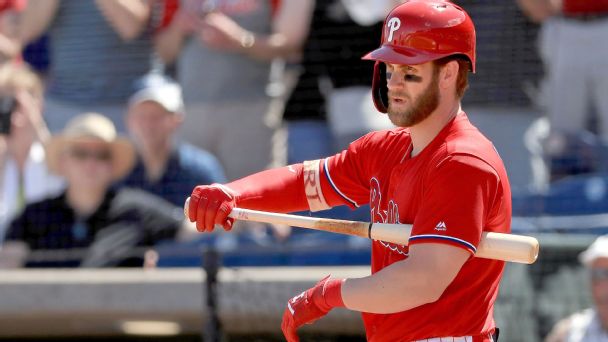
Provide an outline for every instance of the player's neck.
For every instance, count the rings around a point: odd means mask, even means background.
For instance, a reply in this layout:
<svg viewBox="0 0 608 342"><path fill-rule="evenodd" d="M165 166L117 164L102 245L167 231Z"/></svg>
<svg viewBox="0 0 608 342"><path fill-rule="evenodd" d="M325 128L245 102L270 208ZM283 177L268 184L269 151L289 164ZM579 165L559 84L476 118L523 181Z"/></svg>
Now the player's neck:
<svg viewBox="0 0 608 342"><path fill-rule="evenodd" d="M428 146L439 133L461 110L460 101L455 101L453 102L445 102L444 104L440 104L436 110L427 118L418 124L410 128L412 143L412 148L411 157L415 157L427 146Z"/></svg>

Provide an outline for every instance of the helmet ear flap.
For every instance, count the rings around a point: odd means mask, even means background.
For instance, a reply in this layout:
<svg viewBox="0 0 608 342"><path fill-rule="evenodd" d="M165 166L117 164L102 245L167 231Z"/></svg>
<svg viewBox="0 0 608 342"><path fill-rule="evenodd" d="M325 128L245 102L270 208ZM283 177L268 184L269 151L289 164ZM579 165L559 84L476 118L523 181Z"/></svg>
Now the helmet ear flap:
<svg viewBox="0 0 608 342"><path fill-rule="evenodd" d="M373 101L376 108L379 112L383 113L387 113L388 103L388 91L386 79L386 67L384 63L376 60L374 67L374 73L372 83L372 91Z"/></svg>

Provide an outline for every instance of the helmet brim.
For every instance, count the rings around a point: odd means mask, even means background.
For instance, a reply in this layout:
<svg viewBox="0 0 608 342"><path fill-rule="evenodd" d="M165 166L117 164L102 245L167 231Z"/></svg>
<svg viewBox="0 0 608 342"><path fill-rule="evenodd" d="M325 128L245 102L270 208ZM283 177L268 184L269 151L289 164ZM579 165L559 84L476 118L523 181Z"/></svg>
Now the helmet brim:
<svg viewBox="0 0 608 342"><path fill-rule="evenodd" d="M370 60L402 65L417 65L452 55L455 53L435 53L402 47L397 47L385 44L379 48L370 52L361 58L364 60Z"/></svg>

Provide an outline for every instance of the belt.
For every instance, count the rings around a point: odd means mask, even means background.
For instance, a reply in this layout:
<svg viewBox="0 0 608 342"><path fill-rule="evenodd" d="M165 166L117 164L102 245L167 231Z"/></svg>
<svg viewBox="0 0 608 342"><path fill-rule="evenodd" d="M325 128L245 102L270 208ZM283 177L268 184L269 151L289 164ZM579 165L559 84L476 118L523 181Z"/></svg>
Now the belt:
<svg viewBox="0 0 608 342"><path fill-rule="evenodd" d="M414 341L415 342L497 342L498 340L499 331L497 327L494 333L490 334L486 336L471 336L449 337L440 337L425 339Z"/></svg>
<svg viewBox="0 0 608 342"><path fill-rule="evenodd" d="M600 13L589 13L567 14L563 14L562 17L566 19L574 20L584 22L596 21L597 20L604 19L608 18L608 12L602 12Z"/></svg>

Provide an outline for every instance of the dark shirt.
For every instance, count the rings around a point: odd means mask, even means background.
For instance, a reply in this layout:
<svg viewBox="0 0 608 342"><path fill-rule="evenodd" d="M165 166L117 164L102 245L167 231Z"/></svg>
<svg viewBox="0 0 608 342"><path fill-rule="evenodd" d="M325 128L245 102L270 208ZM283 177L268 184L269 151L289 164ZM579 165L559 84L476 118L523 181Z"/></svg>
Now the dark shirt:
<svg viewBox="0 0 608 342"><path fill-rule="evenodd" d="M112 190L108 191L101 205L93 214L85 218L77 218L72 208L68 206L65 194L28 205L20 217L14 220L8 232L6 240L21 241L26 243L32 252L26 263L26 267L67 267L142 266L144 246L151 246L162 240L174 238L183 221L183 215L180 209L157 197L139 190L122 189L117 191Z"/></svg>
<svg viewBox="0 0 608 342"><path fill-rule="evenodd" d="M152 182L147 178L145 168L140 158L131 173L123 180L121 185L141 189L154 194L166 200L179 207L182 207L186 198L190 195L195 186L203 184L221 183L225 182L225 178L223 170L219 162L212 154L188 144L180 144L171 154L167 162L165 171L161 177L156 181Z"/></svg>
<svg viewBox="0 0 608 342"><path fill-rule="evenodd" d="M320 78L327 78L335 88L343 88L355 86L371 86L374 62L360 60L368 52L378 48L382 32L383 22L379 22L369 26L360 25L350 18L347 11L340 0L331 1L316 1L308 36L303 48L302 67L303 73L286 104L284 112L284 119L289 121L302 120L326 120L325 101L321 87Z"/></svg>

